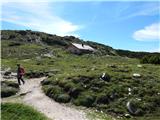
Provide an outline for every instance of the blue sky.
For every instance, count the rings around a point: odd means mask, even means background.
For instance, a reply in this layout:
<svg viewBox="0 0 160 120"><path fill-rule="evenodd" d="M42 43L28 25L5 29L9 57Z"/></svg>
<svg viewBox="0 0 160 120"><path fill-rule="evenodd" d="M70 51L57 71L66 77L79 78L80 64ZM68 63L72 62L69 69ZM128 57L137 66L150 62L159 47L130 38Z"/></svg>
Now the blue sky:
<svg viewBox="0 0 160 120"><path fill-rule="evenodd" d="M68 35L73 35L85 40L93 41L105 44L117 49L122 49L138 51L144 51L155 52L160 51L160 20L159 16L160 12L160 3L157 1L152 2L142 1L141 2L137 1L124 1L126 2L118 1L96 1L94 0L86 2L82 1L74 2L75 1L59 2L54 2L50 0L46 0L41 2L36 2L33 0L28 0L28 2L24 2L20 1L10 2L5 0L2 4L1 23L1 29L23 29L29 29L63 36Z"/></svg>

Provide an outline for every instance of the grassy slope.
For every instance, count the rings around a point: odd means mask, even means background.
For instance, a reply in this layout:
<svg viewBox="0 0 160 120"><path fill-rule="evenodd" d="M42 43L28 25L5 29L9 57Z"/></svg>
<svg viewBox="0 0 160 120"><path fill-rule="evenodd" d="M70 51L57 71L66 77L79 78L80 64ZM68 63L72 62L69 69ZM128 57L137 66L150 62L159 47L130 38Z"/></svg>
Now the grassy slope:
<svg viewBox="0 0 160 120"><path fill-rule="evenodd" d="M42 114L38 112L32 108L28 106L22 104L14 103L2 103L1 108L1 119L4 120L48 120L48 118L47 118Z"/></svg>
<svg viewBox="0 0 160 120"><path fill-rule="evenodd" d="M86 55L78 56L69 54L62 49L61 48L46 46L49 50L53 50L53 58L42 57L39 59L36 57L39 56L38 52L45 53L44 49L45 48L35 44L30 45L24 45L13 47L9 47L7 41L3 42L2 40L2 68L11 67L12 71L16 71L16 64L21 63L25 68L27 72L35 70L38 71L52 71L57 70L58 72L48 79L54 81L59 81L59 83L67 82L73 84L73 81L67 78L74 78L80 76L90 76L96 78L99 82L98 77L104 72L108 73L111 77L111 82L107 83L107 85L102 87L101 90L102 93L106 93L106 91L112 91L113 89L122 90L119 94L123 94L123 98L120 98L108 105L102 105L99 109L105 109L112 108L119 111L123 111L124 113L128 113L125 107L125 102L130 99L137 97L139 98L141 93L145 95L141 97L144 103L149 101L149 103L152 102L154 98L158 99L157 92L160 91L160 66L152 65L145 65L144 64L142 68L138 68L137 65L140 62L136 59L133 59L115 56L106 56ZM129 96L126 94L128 87L137 87L138 93L132 95L134 96ZM143 76L137 84L132 78L132 73L139 73ZM90 88L80 94L90 94L91 90ZM9 48L11 53L13 54L9 56L6 52ZM109 65L115 65L116 68L109 67ZM98 95L101 93L92 92L96 95ZM156 110L156 113L152 113L153 115L158 113L159 110ZM17 56L21 53L20 57ZM25 52L28 55L24 55ZM27 62L26 59L30 59ZM125 72L122 70L128 70ZM94 84L94 82L93 82L89 84ZM125 92L123 93L123 87ZM18 52L13 52L15 50ZM152 96L149 94L153 94Z"/></svg>

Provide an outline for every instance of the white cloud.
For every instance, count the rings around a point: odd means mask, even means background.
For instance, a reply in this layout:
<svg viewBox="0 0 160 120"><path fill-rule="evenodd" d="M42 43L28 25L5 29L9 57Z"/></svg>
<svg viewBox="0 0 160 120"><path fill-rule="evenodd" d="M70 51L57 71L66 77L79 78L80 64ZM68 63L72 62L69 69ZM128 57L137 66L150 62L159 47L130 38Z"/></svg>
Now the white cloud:
<svg viewBox="0 0 160 120"><path fill-rule="evenodd" d="M11 3L3 3L2 6L2 16L1 20L4 21L19 25L24 26L30 28L28 29L36 30L53 34L56 34L64 36L65 35L73 35L77 33L75 32L83 28L83 26L81 25L77 25L60 17L56 15L54 10L53 12L49 2L38 3L30 2L31 3L25 2L21 2L15 3L9 2ZM29 0L32 1L34 0ZM55 2L54 4L56 4Z"/></svg>
<svg viewBox="0 0 160 120"><path fill-rule="evenodd" d="M148 51L150 52L156 52L160 53L160 48L155 49Z"/></svg>
<svg viewBox="0 0 160 120"><path fill-rule="evenodd" d="M159 15L160 8L159 3L158 1L147 2L147 1L145 2L128 2L128 4L125 3L123 6L120 2L120 7L117 7L118 14L117 17L118 21L123 20L130 19L136 17L146 16L150 16Z"/></svg>
<svg viewBox="0 0 160 120"><path fill-rule="evenodd" d="M152 24L148 26L145 27L145 28L138 30L135 32L134 31L133 38L140 41L155 41L160 40L160 23L155 23L153 24Z"/></svg>

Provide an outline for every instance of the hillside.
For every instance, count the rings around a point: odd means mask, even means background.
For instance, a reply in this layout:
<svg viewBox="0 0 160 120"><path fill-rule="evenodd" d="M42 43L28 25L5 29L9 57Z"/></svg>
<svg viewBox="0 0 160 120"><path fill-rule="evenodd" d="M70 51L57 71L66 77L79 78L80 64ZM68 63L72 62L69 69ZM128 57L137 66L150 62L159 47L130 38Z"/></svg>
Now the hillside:
<svg viewBox="0 0 160 120"><path fill-rule="evenodd" d="M15 42L29 43L33 43L41 45L46 45L58 47L62 48L66 48L68 46L72 43L76 43L85 44L89 45L98 50L97 51L95 54L102 55L116 55L116 51L111 47L101 44L89 41L85 41L81 39L77 38L73 36L65 36L63 37L55 35L48 34L41 32L32 31L28 30L24 31L16 30L18 31L6 30L2 30L1 33L1 39L4 40L9 40Z"/></svg>
<svg viewBox="0 0 160 120"><path fill-rule="evenodd" d="M160 53L156 53L142 52L137 52L125 50L117 49L113 49L112 47L98 43L90 41L85 41L81 39L77 38L73 36L65 36L63 37L55 35L45 33L41 32L39 32L28 30L25 31L21 30L2 30L1 33L1 40L9 40L14 42L31 43L35 43L41 45L57 46L63 48L65 48L72 43L76 43L85 44L89 45L97 50L98 51L94 54L101 55L115 55L124 56L132 58L142 58L147 55L160 55Z"/></svg>
<svg viewBox="0 0 160 120"><path fill-rule="evenodd" d="M111 47L107 46L97 43L88 41L84 41L78 38L71 36L59 37L61 36L52 35L40 32L26 31L6 31L2 31L1 37L2 37L1 45L2 47L2 70L12 72L16 72L16 66L18 62L25 68L26 72L26 78L36 78L44 76L47 76L48 78L41 82L42 88L44 93L49 97L60 103L69 103L73 105L80 106L84 106L94 110L100 111L104 114L109 114L117 119L146 120L144 119L152 120L156 120L160 119L159 113L160 111L160 103L159 105L160 97L160 66L152 64L140 64L139 59L135 58L128 58L126 54L127 50L125 53L121 53ZM66 50L66 47L73 42L86 44L91 46L97 50L94 54L86 54L78 55L72 54ZM105 74L105 79L100 78L104 72ZM133 54L137 54L135 51ZM150 54L149 52L144 54ZM124 55L126 57L121 57Z"/></svg>

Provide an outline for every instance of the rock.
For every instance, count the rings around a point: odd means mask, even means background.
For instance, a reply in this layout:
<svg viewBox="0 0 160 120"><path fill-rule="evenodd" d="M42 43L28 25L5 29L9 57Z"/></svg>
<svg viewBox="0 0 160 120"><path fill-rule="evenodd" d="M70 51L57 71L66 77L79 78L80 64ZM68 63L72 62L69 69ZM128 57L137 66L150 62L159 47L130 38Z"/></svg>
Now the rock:
<svg viewBox="0 0 160 120"><path fill-rule="evenodd" d="M109 82L110 80L110 76L107 74L105 73L104 72L100 78L102 80Z"/></svg>
<svg viewBox="0 0 160 120"><path fill-rule="evenodd" d="M12 73L10 71L6 71L4 74L4 75L8 76Z"/></svg>
<svg viewBox="0 0 160 120"><path fill-rule="evenodd" d="M142 68L142 65L138 64L137 66L138 68Z"/></svg>
<svg viewBox="0 0 160 120"><path fill-rule="evenodd" d="M36 60L41 60L41 58L42 57L38 56L37 55Z"/></svg>
<svg viewBox="0 0 160 120"><path fill-rule="evenodd" d="M53 55L49 53L45 54L42 55L45 57L50 57L50 59Z"/></svg>
<svg viewBox="0 0 160 120"><path fill-rule="evenodd" d="M14 77L10 76L3 76L4 79L12 79Z"/></svg>
<svg viewBox="0 0 160 120"><path fill-rule="evenodd" d="M94 69L96 68L91 68L92 71L96 70Z"/></svg>
<svg viewBox="0 0 160 120"><path fill-rule="evenodd" d="M128 91L131 92L131 88L128 88Z"/></svg>
<svg viewBox="0 0 160 120"><path fill-rule="evenodd" d="M127 118L131 118L130 114L125 113L127 114L123 115Z"/></svg>
<svg viewBox="0 0 160 120"><path fill-rule="evenodd" d="M140 108L139 110L135 104L137 104L133 101L128 101L126 105L127 109L128 110L130 114L135 115L139 115L141 111L140 112Z"/></svg>
<svg viewBox="0 0 160 120"><path fill-rule="evenodd" d="M142 76L140 74L136 73L135 72L132 76L136 78L140 78Z"/></svg>
<svg viewBox="0 0 160 120"><path fill-rule="evenodd" d="M17 73L13 73L12 71L11 76L16 77L17 77Z"/></svg>
<svg viewBox="0 0 160 120"><path fill-rule="evenodd" d="M27 94L32 92L33 91L27 91L29 92L25 92L18 95L23 96Z"/></svg>
<svg viewBox="0 0 160 120"><path fill-rule="evenodd" d="M87 86L85 85L82 87L87 88Z"/></svg>
<svg viewBox="0 0 160 120"><path fill-rule="evenodd" d="M117 68L117 66L115 65L107 65L112 68Z"/></svg>
<svg viewBox="0 0 160 120"><path fill-rule="evenodd" d="M31 60L30 59L25 59L22 61L26 62Z"/></svg>
<svg viewBox="0 0 160 120"><path fill-rule="evenodd" d="M141 101L141 99L140 98L136 98L136 100Z"/></svg>

